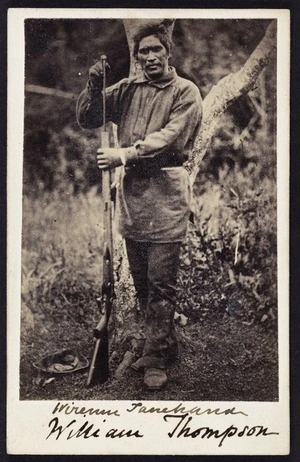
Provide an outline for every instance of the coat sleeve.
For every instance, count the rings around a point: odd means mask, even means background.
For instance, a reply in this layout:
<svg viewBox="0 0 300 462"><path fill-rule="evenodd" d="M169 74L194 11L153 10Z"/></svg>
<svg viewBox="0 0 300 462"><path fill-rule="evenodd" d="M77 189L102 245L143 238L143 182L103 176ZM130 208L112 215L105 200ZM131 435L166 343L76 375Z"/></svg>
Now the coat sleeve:
<svg viewBox="0 0 300 462"><path fill-rule="evenodd" d="M79 97L77 101L76 110L76 116L78 124L83 128L87 128L91 129L100 127L103 123L102 116L102 94L101 90L92 90L88 81L86 88L82 92Z"/></svg>
<svg viewBox="0 0 300 462"><path fill-rule="evenodd" d="M76 116L78 124L83 128L94 129L92 128L97 128L103 125L103 98L101 89L92 89L89 81L84 89L78 99L76 107ZM119 94L122 90L123 81L120 82L106 89L106 122L111 122L118 123L118 116L119 112L117 108L117 103L119 99Z"/></svg>
<svg viewBox="0 0 300 462"><path fill-rule="evenodd" d="M193 142L200 127L202 116L202 100L198 88L193 84L182 90L175 101L171 110L167 124L160 130L146 135L143 140L139 140L134 144L138 150L138 156L145 158L154 158L167 151L173 150L176 152L181 152L185 150L189 144Z"/></svg>

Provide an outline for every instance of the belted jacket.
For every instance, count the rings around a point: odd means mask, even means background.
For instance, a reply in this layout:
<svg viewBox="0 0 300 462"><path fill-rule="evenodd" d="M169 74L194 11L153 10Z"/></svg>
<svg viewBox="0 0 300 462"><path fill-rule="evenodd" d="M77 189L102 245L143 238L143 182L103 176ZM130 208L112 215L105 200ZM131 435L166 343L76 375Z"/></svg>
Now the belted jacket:
<svg viewBox="0 0 300 462"><path fill-rule="evenodd" d="M137 158L123 169L121 182L118 193L119 228L123 236L139 241L162 242L180 241L184 238L189 214L190 191L188 174L182 165L188 159L201 124L202 104L200 93L195 84L178 76L175 69L171 67L167 75L158 80L150 80L144 75L124 79L106 89L106 121L111 121L118 126L118 138L120 147L136 146ZM79 97L77 104L77 120L83 128L97 128L103 124L103 112L101 90L92 88L89 82Z"/></svg>

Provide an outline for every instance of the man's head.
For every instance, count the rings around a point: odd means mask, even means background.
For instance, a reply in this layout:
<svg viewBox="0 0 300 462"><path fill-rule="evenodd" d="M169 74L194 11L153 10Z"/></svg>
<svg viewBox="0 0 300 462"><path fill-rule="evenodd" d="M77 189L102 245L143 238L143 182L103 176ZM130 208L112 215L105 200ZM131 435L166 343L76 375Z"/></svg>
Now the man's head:
<svg viewBox="0 0 300 462"><path fill-rule="evenodd" d="M165 75L168 71L168 62L170 55L170 50L172 42L167 30L163 24L158 26L152 26L142 29L134 38L134 57L137 59L146 75L150 78L155 80Z"/></svg>

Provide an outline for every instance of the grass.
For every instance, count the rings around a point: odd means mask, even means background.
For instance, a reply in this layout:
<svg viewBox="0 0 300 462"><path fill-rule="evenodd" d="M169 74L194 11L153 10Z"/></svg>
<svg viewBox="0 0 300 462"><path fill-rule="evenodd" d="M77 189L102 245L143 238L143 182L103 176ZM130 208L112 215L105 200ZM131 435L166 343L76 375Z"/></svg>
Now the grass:
<svg viewBox="0 0 300 462"><path fill-rule="evenodd" d="M113 376L128 346L126 341L111 342L111 378L106 384L89 390L85 388L86 372L59 376L47 383L31 365L45 354L65 348L74 348L90 358L92 350L92 331L98 316L96 301L99 292L101 271L101 199L93 188L89 193L75 196L67 193L44 193L35 199L24 196L23 211L22 294L22 314L20 376L20 395L22 399L162 399L197 400L277 400L278 394L276 263L276 218L275 187L272 181L263 178L259 188L254 187L255 178L237 171L226 176L222 182L206 181L199 185L200 194L197 200L198 211L196 225L190 227L186 243L183 247L178 282L178 311L187 317L187 325L178 329L181 348L181 359L170 367L170 384L164 391L151 393L144 390L141 377L129 369L125 371L124 381ZM114 317L122 324L122 311L132 294L126 294L115 304Z"/></svg>
<svg viewBox="0 0 300 462"><path fill-rule="evenodd" d="M45 354L49 351L49 343L55 342L58 349L66 347L71 339L77 340L82 338L82 330L87 331L93 322L96 311L96 305L95 301L99 290L101 274L101 199L92 191L89 195L74 197L70 196L58 197L55 193L45 194L39 199L30 199L24 196L23 211L23 241L22 264L22 314L23 318L22 331L23 340L22 345L22 354L27 354L27 348L40 338L41 333L44 339L43 346L36 351L36 357ZM28 324L34 324L34 329L28 329Z"/></svg>

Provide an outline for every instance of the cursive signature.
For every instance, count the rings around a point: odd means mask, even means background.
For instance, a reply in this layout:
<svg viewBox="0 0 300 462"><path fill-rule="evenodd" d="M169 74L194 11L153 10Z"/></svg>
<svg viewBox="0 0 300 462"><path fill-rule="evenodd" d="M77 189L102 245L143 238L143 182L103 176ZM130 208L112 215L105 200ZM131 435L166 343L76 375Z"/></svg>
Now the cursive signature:
<svg viewBox="0 0 300 462"><path fill-rule="evenodd" d="M141 401L136 403L131 403L131 408L127 409L127 412L132 412L145 413L171 414L194 414L198 416L206 414L207 415L236 415L240 414L245 416L249 416L245 412L241 411L235 409L235 407L224 409L217 408L213 409L209 408L205 409L196 406L189 408L187 408L181 403L172 408L164 407L163 408L157 407L149 407L145 406Z"/></svg>
<svg viewBox="0 0 300 462"><path fill-rule="evenodd" d="M74 413L72 414L81 415L95 415L120 416L118 409L113 410L109 409L102 409L96 408L90 407L92 408L87 408L83 406L75 406L73 401L72 405L66 404L61 404L59 401L54 408L52 412L52 414L61 413L68 415Z"/></svg>
<svg viewBox="0 0 300 462"><path fill-rule="evenodd" d="M265 427L258 425L252 427L246 426L240 429L232 425L231 425L223 431L205 426L192 429L188 424L192 423L193 417L189 417L187 412L185 415L181 416L169 414L163 417L165 422L175 419L175 427L168 433L169 439L174 437L178 438L182 437L186 438L189 437L194 438L199 437L208 439L212 437L220 440L218 445L220 448L227 437L232 437L236 436L240 438L243 437L256 436L254 437L263 436L279 435L279 432L269 432L267 427Z"/></svg>
<svg viewBox="0 0 300 462"><path fill-rule="evenodd" d="M46 438L47 440L50 436L54 436L56 440L63 436L68 440L75 438L81 438L85 439L94 438L99 438L100 434L100 428L93 426L95 425L86 420L81 426L75 418L65 425L61 425L57 416L49 422L50 432ZM103 432L106 438L116 438L131 437L140 438L144 436L138 432L140 431L131 429L127 430L123 429L112 428L106 432ZM105 418L102 423L106 422Z"/></svg>

